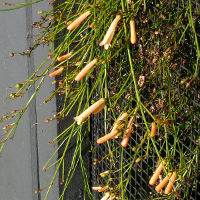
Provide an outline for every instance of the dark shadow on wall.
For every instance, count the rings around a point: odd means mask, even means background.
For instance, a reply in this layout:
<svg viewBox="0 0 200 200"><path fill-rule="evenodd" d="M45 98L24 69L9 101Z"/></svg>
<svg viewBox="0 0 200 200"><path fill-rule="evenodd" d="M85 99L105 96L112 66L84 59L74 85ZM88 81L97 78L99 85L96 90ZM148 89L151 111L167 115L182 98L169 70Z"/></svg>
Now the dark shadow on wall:
<svg viewBox="0 0 200 200"><path fill-rule="evenodd" d="M85 199L84 194L84 187L85 187L81 169L80 162L75 170L75 171L70 183L65 192L64 196L64 200L72 200L70 199L78 200L89 199L87 195ZM87 175L89 180L91 180L90 176L91 160L90 145L89 141L90 139L88 135L84 138L84 140L82 144L82 155L86 170ZM74 152L76 146L77 138L75 135L71 140L67 151L65 155L65 179L67 175L70 168ZM77 106L74 106L74 107L70 112L68 116L61 120L59 122L57 126L57 131L58 135L61 133L74 122L74 118L76 114ZM60 95L56 94L56 100L57 112L61 111L63 106L65 96L64 94ZM60 184L59 188L59 192L60 196L62 194L65 183L65 181L63 185L62 174L62 169L60 169L59 174L59 182ZM63 77L64 79L64 74L56 77L56 88L58 88L58 83ZM64 149L65 145L63 145L63 147L59 150L58 155L58 159L62 156ZM58 40L54 43L54 45L55 49L62 42ZM61 32L58 36L62 36L66 34L67 30L66 29ZM62 0L58 0L57 3L61 3L65 1Z"/></svg>

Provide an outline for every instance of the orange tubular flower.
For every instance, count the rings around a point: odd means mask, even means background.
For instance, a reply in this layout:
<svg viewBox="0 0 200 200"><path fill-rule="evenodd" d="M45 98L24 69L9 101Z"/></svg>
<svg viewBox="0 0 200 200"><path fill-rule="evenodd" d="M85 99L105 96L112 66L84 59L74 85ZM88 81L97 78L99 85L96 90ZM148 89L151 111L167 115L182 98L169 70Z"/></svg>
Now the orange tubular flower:
<svg viewBox="0 0 200 200"><path fill-rule="evenodd" d="M79 81L83 79L91 69L95 66L98 61L99 60L95 58L94 60L93 60L89 63L79 72L75 78L76 81Z"/></svg>
<svg viewBox="0 0 200 200"><path fill-rule="evenodd" d="M150 134L153 138L156 134L156 123L154 122L152 122L151 127L151 134Z"/></svg>
<svg viewBox="0 0 200 200"><path fill-rule="evenodd" d="M106 101L104 98L102 98L96 102L87 109L81 114L80 115L75 117L74 119L76 120L78 125L82 124L87 118L97 110L100 112L99 110L100 106L102 110L103 109L105 105Z"/></svg>
<svg viewBox="0 0 200 200"><path fill-rule="evenodd" d="M106 106L103 104L102 103L99 107L99 108L92 112L92 114L97 114Z"/></svg>
<svg viewBox="0 0 200 200"><path fill-rule="evenodd" d="M119 15L117 15L111 24L108 30L107 31L105 36L104 37L103 41L98 45L103 46L104 46L105 49L108 49L111 43L115 33L117 25L121 18L121 16Z"/></svg>
<svg viewBox="0 0 200 200"><path fill-rule="evenodd" d="M159 177L160 173L161 173L163 168L163 164L161 162L160 164L155 171L149 182L150 185L154 185Z"/></svg>
<svg viewBox="0 0 200 200"><path fill-rule="evenodd" d="M100 186L93 186L92 189L93 190L97 191L103 188Z"/></svg>
<svg viewBox="0 0 200 200"><path fill-rule="evenodd" d="M95 186L91 188L93 189L92 190L98 191L99 192L103 192L109 188L108 186L100 187L102 186Z"/></svg>
<svg viewBox="0 0 200 200"><path fill-rule="evenodd" d="M61 67L48 75L51 77L55 77L57 75L63 74L62 73L64 69L64 67Z"/></svg>
<svg viewBox="0 0 200 200"><path fill-rule="evenodd" d="M124 136L121 142L121 146L124 147L126 147L128 144L130 137L132 129L132 128L134 121L134 117L131 117L128 124L127 128L124 134Z"/></svg>
<svg viewBox="0 0 200 200"><path fill-rule="evenodd" d="M130 20L130 40L132 44L136 44L137 40L136 31L135 27L135 23L134 20Z"/></svg>
<svg viewBox="0 0 200 200"><path fill-rule="evenodd" d="M122 122L123 121L129 116L127 115L129 114L125 113L124 114L120 116L114 124L114 125L110 133L98 139L97 142L99 144L101 144L107 141L116 137L120 129L122 129L124 125Z"/></svg>
<svg viewBox="0 0 200 200"><path fill-rule="evenodd" d="M68 30L71 31L78 26L91 14L90 11L88 11L84 13L80 16L67 27Z"/></svg>
<svg viewBox="0 0 200 200"><path fill-rule="evenodd" d="M156 186L155 190L158 192L160 192L162 189L167 183L168 182L170 177L171 177L171 173L170 173Z"/></svg>
<svg viewBox="0 0 200 200"><path fill-rule="evenodd" d="M106 186L102 187L102 188L97 191L99 192L103 192L107 190L108 190L109 187L107 186Z"/></svg>
<svg viewBox="0 0 200 200"><path fill-rule="evenodd" d="M110 195L108 192L106 193L105 194L101 199L102 200L109 200L107 199L111 196Z"/></svg>
<svg viewBox="0 0 200 200"><path fill-rule="evenodd" d="M175 181L177 176L176 172L173 172L173 173L166 188L165 190L165 194L167 195L172 191L173 185Z"/></svg>
<svg viewBox="0 0 200 200"><path fill-rule="evenodd" d="M71 52L69 53L68 53L62 56L58 56L57 58L57 62L58 60L60 62L65 60L69 58L72 54Z"/></svg>

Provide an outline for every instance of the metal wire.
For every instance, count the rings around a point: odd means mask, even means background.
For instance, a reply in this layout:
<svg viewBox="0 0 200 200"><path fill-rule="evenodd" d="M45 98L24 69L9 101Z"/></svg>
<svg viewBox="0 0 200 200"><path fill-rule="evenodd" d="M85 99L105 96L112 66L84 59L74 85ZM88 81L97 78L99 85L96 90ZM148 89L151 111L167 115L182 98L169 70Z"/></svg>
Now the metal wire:
<svg viewBox="0 0 200 200"><path fill-rule="evenodd" d="M197 139L200 132L200 122L198 113L200 113L200 104L198 94L200 88L199 84L193 84L190 88L184 95L190 99L190 104L181 111L185 113L185 119L183 115L177 116L177 126L180 126L179 135L179 148L176 149L175 155L172 161L174 168L178 163L180 153L184 152L186 161L191 160L195 154L194 150L198 145ZM116 170L120 168L120 162L122 148L120 146L120 139L113 140L110 144L113 149L118 148L114 153L114 165L111 165L110 160L110 156L102 160L101 159L110 152L107 144L98 145L96 141L99 137L105 135L104 112L102 112L92 118L92 140L94 144L94 151L92 154L92 160L95 162L92 167L92 185L104 185L107 183L98 174L107 170ZM158 161L155 149L151 149L151 155L137 163L134 164L130 175L130 180L126 191L128 199L158 199L163 195L155 192L154 187L152 187L147 183L152 175ZM196 172L192 175L192 179L181 182L182 185L177 192L177 194L174 199L198 200L200 196L200 192L198 189L200 186L200 178L199 161L192 165ZM194 46L194 41L186 41L183 47L179 49L178 53L180 69L177 73L180 77L184 77L186 73L188 76L192 74L192 69L185 66L184 63L187 62L187 66L192 65L196 56L196 50ZM136 119L135 123L140 125L139 127L135 127L134 134L132 134L128 147L123 150L123 164L126 165L134 155L132 148L140 144L145 132L145 128L142 117L140 116ZM119 77L123 76L123 78L128 76L126 69L120 71L118 67L127 57L126 51L120 55L119 59L112 61L111 66L115 66L115 68L110 67L108 82L109 91L116 91L122 86L120 81L116 83L115 75ZM161 154L162 158L166 156L166 152L163 147L164 131L161 127L158 134L155 138L156 144L158 148L162 149ZM129 102L126 97L135 91L133 90L122 95L121 99L116 106L116 112L123 109ZM152 85L150 83L142 93L142 102L146 101L152 90L157 85L159 89L159 80ZM187 113L191 113L191 108L193 111L193 124L189 127L191 127L188 132L181 129L180 123L184 124L187 123ZM168 138L168 148L173 149L174 142L176 139L176 135L172 133L169 133ZM132 54L139 58L140 47L136 46L131 48ZM199 20L199 14L197 11L200 5L197 0L195 2L194 16ZM145 156L147 143L145 142L139 154L141 157ZM171 4L177 12L180 10L180 1L177 1L176 5L172 3L175 1L170 1ZM156 4L160 2L154 1L149 9L151 9L155 12L157 12ZM95 198L100 199L102 195L97 192L94 192ZM182 87L178 84L176 88L179 94L181 94ZM138 77L142 72L145 76L145 71L139 71L135 73ZM116 178L120 177L120 171L119 171L112 178ZM96 91L92 98L97 98L99 91ZM147 23L153 23L157 20L155 17ZM199 160L199 150L198 148L197 153L196 160ZM114 179L113 179L112 184L120 184ZM114 120L110 120L109 123L112 124ZM199 82L198 77L195 83ZM136 105L134 101L132 107ZM155 102L152 106L156 107ZM149 24L145 25L148 30L148 25ZM187 39L185 35L183 40ZM154 112L160 112L159 110Z"/></svg>

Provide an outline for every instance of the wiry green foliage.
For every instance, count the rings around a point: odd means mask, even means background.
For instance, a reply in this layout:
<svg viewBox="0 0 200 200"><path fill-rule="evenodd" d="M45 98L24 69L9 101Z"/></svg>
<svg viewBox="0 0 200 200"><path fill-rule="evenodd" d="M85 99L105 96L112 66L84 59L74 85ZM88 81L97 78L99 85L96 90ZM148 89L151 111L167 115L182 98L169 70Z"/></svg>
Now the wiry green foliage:
<svg viewBox="0 0 200 200"><path fill-rule="evenodd" d="M143 194L145 199L174 199L184 186L184 182L191 179L195 182L197 169L199 141L198 131L199 127L200 95L199 91L200 83L198 76L200 52L199 47L199 32L200 22L198 18L200 14L200 7L192 1L161 1L134 0L130 1L122 0L69 0L62 3L53 2L54 7L48 12L42 11L41 21L33 24L34 27L41 29L36 38L34 46L22 55L30 54L38 45L49 44L49 56L38 68L32 76L22 84L17 92L10 97L14 98L23 95L35 84L37 84L36 90L25 106L20 110L1 117L1 121L6 121L12 118L16 118L16 122L8 127L1 141L1 151L9 138L14 136L19 121L42 85L45 78L51 70L65 65L62 77L56 80L57 88L43 103L50 101L56 94L65 95L62 109L47 122L55 119L60 120L65 119L72 111L74 117L86 110L94 99L106 98L106 106L104 110L104 130L105 134L109 133L112 123L121 113L125 112L137 119L134 125L135 129L143 134L127 163L123 157L123 149L120 145L116 146L112 141L107 142L109 153L104 155L102 159L109 158L110 164L109 168L110 172L105 181L109 187L108 192L119 199L128 199L127 190L131 176L132 167L138 162L153 157L154 151L158 160L165 161L164 174L175 170L178 175L176 186L170 196L159 197ZM44 166L44 171L56 165L57 167L44 199L48 199L48 194L59 171L62 171L63 183L63 192L59 198L64 199L64 194L75 172L75 168L80 165L82 170L86 191L89 198L94 199L88 180L81 151L82 143L90 131L90 118L81 125L77 125L75 121L54 139L51 143L58 143L58 148ZM119 22L110 47L106 50L98 46L116 15L123 17ZM76 74L88 63L95 58L99 59L98 63L81 82L74 81ZM69 171L65 175L65 156L72 138L76 138L76 146ZM71 31L65 30L69 24L86 11L91 13L78 27ZM138 41L134 46L130 42L129 23L132 18L135 22ZM181 148L180 142L187 142L192 138L195 142L190 151ZM150 136L151 122L156 121L158 138ZM58 63L56 57L71 52L72 56L68 59ZM50 163L55 154L63 147L62 156L54 163ZM115 159L121 159L119 168L115 169ZM124 123L121 134L125 132L128 122L128 118ZM45 69L44 64L51 58L51 63ZM120 172L120 177L112 178L114 174ZM22 7L26 4L16 4L17 7L11 9ZM142 147L147 152L141 156ZM116 154L117 149L121 152L120 156ZM54 48L55 41L59 44ZM160 146L158 140L163 141ZM153 166L149 166L153 171Z"/></svg>

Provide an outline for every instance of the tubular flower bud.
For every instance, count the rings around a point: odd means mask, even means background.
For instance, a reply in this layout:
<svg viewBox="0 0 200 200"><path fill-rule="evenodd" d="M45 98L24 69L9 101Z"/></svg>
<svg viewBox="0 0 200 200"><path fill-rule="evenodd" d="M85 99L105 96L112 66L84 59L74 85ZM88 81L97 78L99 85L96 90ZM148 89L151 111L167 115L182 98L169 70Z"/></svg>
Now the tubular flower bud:
<svg viewBox="0 0 200 200"><path fill-rule="evenodd" d="M69 53L68 53L62 56L58 56L57 58L57 62L58 60L60 62L65 60L69 58L72 54L71 52Z"/></svg>
<svg viewBox="0 0 200 200"><path fill-rule="evenodd" d="M84 13L80 16L67 27L68 30L70 31L77 27L78 26L90 15L90 11L88 11Z"/></svg>
<svg viewBox="0 0 200 200"><path fill-rule="evenodd" d="M132 44L136 44L137 40L136 31L135 27L135 23L134 20L130 20L130 40Z"/></svg>
<svg viewBox="0 0 200 200"><path fill-rule="evenodd" d="M83 79L87 74L96 64L98 60L99 59L94 58L96 59L93 60L89 63L79 72L75 78L76 81L79 81Z"/></svg>
<svg viewBox="0 0 200 200"><path fill-rule="evenodd" d="M62 73L64 69L64 67L61 67L48 75L51 77L55 77L57 75L63 74Z"/></svg>
<svg viewBox="0 0 200 200"><path fill-rule="evenodd" d="M169 182L165 190L165 194L167 195L172 191L173 185L175 181L177 176L176 172L173 172L173 173L170 179L169 178Z"/></svg>
<svg viewBox="0 0 200 200"><path fill-rule="evenodd" d="M163 164L161 162L160 164L155 171L149 182L150 185L154 185L158 179L160 174L161 174L163 168Z"/></svg>
<svg viewBox="0 0 200 200"><path fill-rule="evenodd" d="M76 120L78 125L82 124L88 117L96 111L98 110L100 113L99 108L103 109L105 105L106 100L103 98L102 98L96 102L87 109L81 114L80 115L75 117L74 119Z"/></svg>
<svg viewBox="0 0 200 200"><path fill-rule="evenodd" d="M123 113L117 120L114 124L114 125L110 133L98 139L97 142L99 144L101 144L107 141L116 137L120 129L121 130L123 128L124 124L122 122L128 117L128 113Z"/></svg>
<svg viewBox="0 0 200 200"><path fill-rule="evenodd" d="M117 25L121 18L121 16L119 15L117 15L111 24L106 33L102 41L99 45L102 46L104 46L105 49L108 49L111 43L115 33Z"/></svg>

